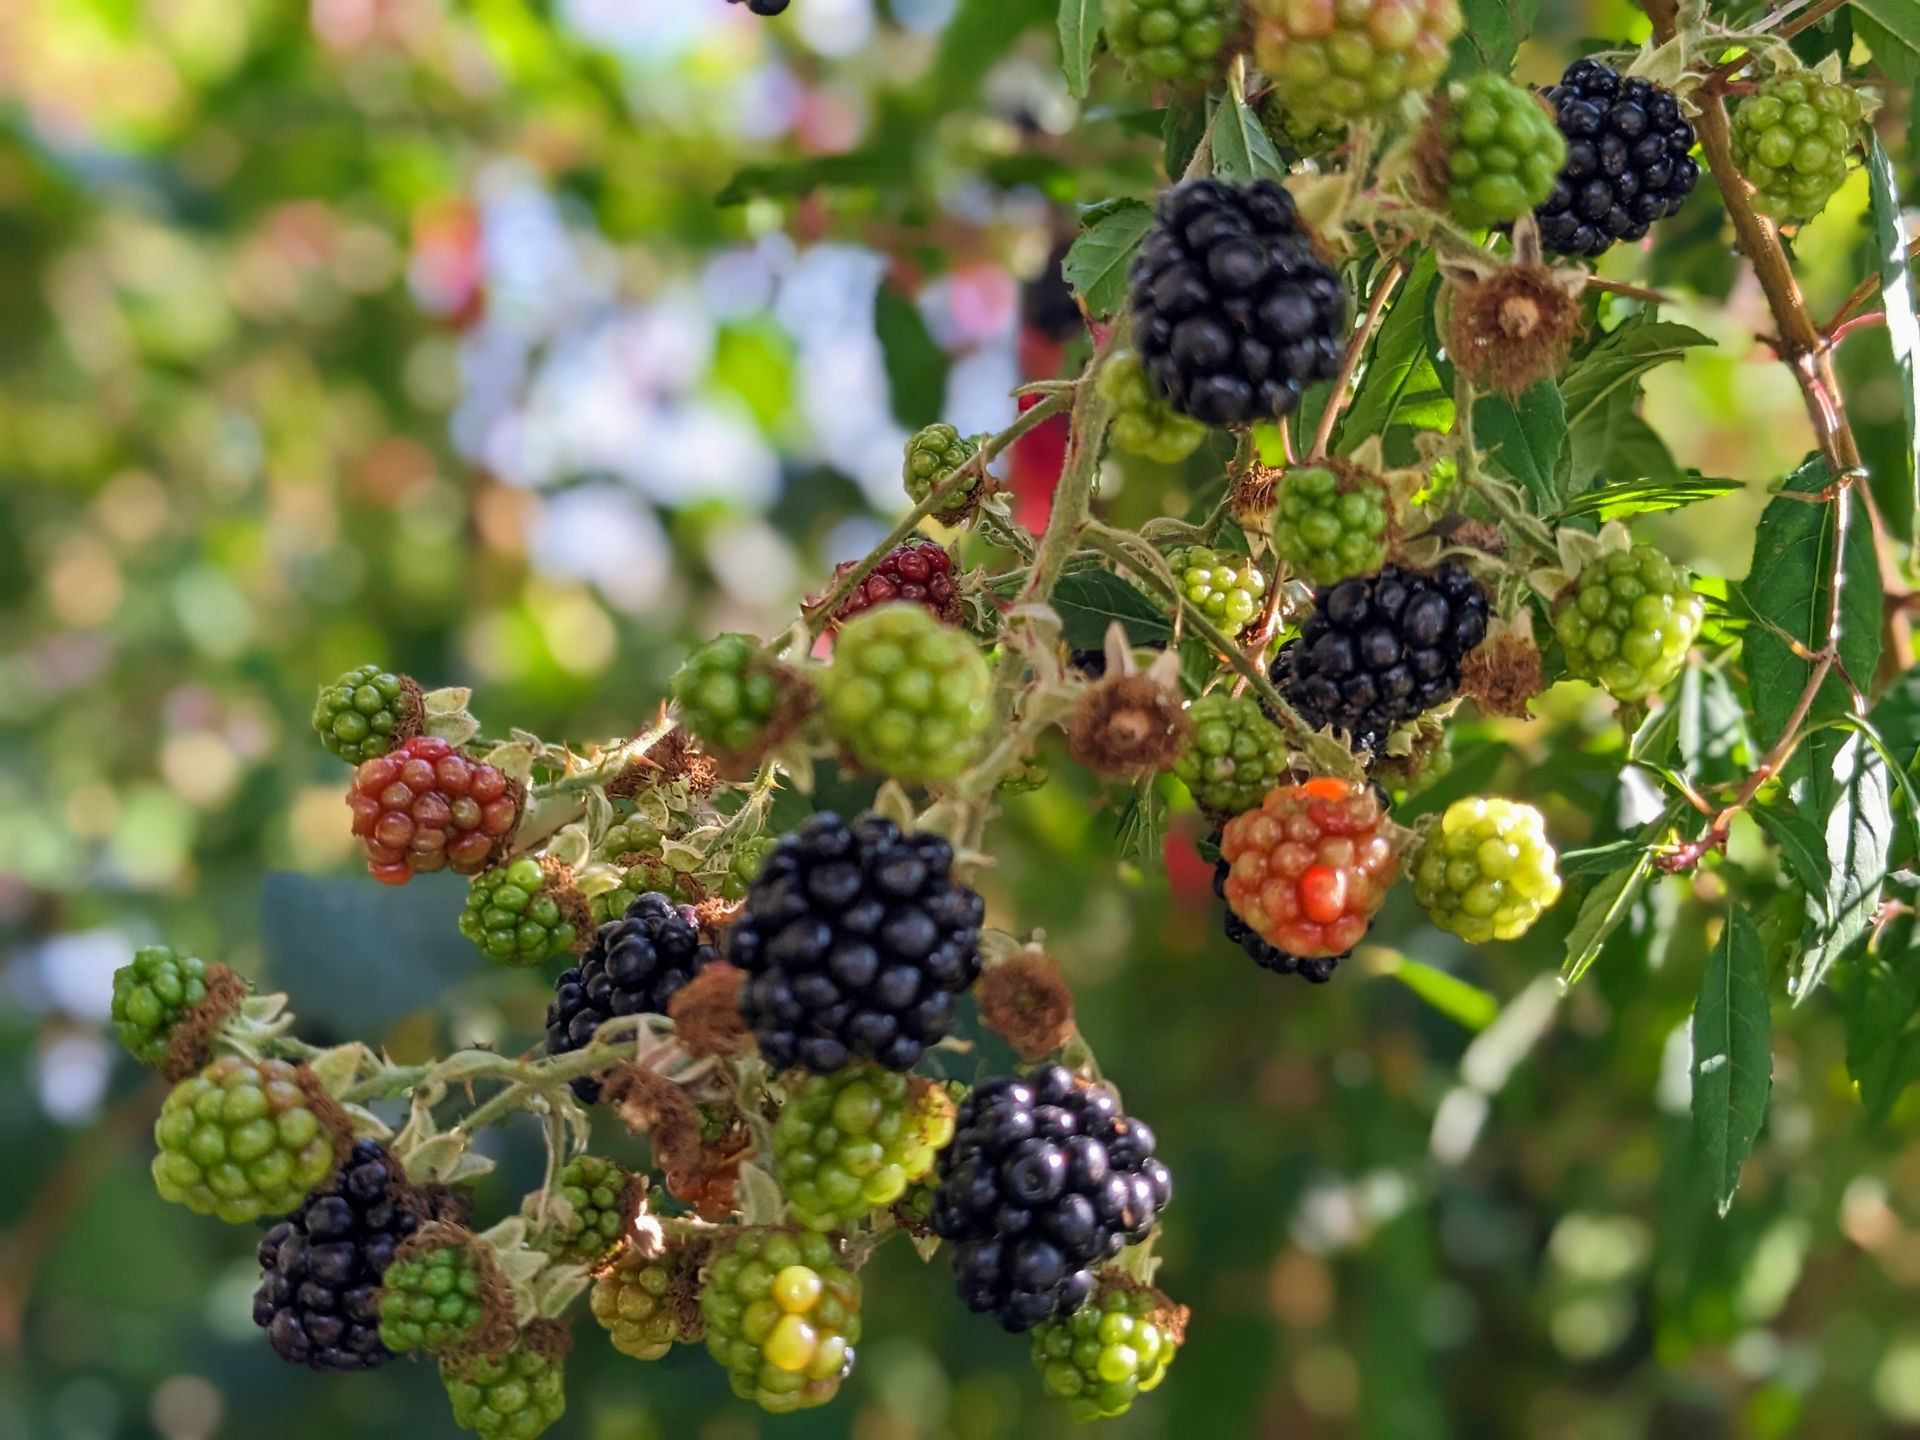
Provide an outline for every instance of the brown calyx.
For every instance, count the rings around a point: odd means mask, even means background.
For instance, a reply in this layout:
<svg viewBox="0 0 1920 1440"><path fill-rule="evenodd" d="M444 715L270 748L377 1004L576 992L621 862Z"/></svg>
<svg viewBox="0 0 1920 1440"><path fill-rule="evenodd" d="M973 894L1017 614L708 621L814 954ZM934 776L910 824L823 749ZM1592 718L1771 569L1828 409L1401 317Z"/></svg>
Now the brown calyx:
<svg viewBox="0 0 1920 1440"><path fill-rule="evenodd" d="M752 1152L752 1134L738 1117L711 1143L703 1142L701 1112L679 1086L654 1072L625 1064L612 1070L602 1081L602 1097L613 1106L631 1132L647 1134L670 1193L708 1219L723 1219L732 1212L740 1165Z"/></svg>
<svg viewBox="0 0 1920 1440"><path fill-rule="evenodd" d="M563 1363L572 1348L571 1328L564 1320L542 1319L531 1322L519 1332L517 1348L530 1351L555 1364Z"/></svg>
<svg viewBox="0 0 1920 1440"><path fill-rule="evenodd" d="M324 1128L330 1133L333 1141L335 1171L343 1166L349 1158L354 1140L352 1120L342 1105L329 1094L317 1075L308 1065L302 1063L294 1067L295 1081L307 1099L308 1105Z"/></svg>
<svg viewBox="0 0 1920 1440"><path fill-rule="evenodd" d="M1069 752L1074 760L1099 776L1111 779L1130 778L1171 768L1191 731L1191 722L1175 693L1147 675L1109 675L1087 691L1066 728Z"/></svg>
<svg viewBox="0 0 1920 1440"><path fill-rule="evenodd" d="M702 1273L713 1247L711 1241L703 1237L688 1237L675 1245L669 1253L670 1278L667 1290L663 1298L674 1320L675 1330L683 1344L703 1340L705 1333L704 1313L701 1307Z"/></svg>
<svg viewBox="0 0 1920 1440"><path fill-rule="evenodd" d="M759 660L754 663L774 679L776 692L774 709L756 745L749 750L737 752L715 750L713 756L721 776L735 781L751 778L767 755L799 730L818 707L818 693L810 680L799 668L768 660Z"/></svg>
<svg viewBox="0 0 1920 1440"><path fill-rule="evenodd" d="M1232 482L1228 496L1229 514L1244 528L1258 528L1272 513L1276 504L1277 489L1284 472L1281 468L1268 466L1255 459Z"/></svg>
<svg viewBox="0 0 1920 1440"><path fill-rule="evenodd" d="M722 962L706 965L670 1000L668 1010L678 1041L688 1054L697 1058L738 1056L750 1052L753 1038L740 1013L739 1000L747 975L736 967Z"/></svg>
<svg viewBox="0 0 1920 1440"><path fill-rule="evenodd" d="M986 970L975 988L983 1023L1007 1040L1022 1060L1036 1060L1063 1047L1075 1031L1073 994L1055 962L1043 953L1029 950L1020 952Z"/></svg>
<svg viewBox="0 0 1920 1440"><path fill-rule="evenodd" d="M683 729L675 727L660 737L644 755L629 762L607 783L606 793L613 798L632 798L650 785L685 779L694 794L704 797L712 793L719 781L719 770L712 757L701 751Z"/></svg>
<svg viewBox="0 0 1920 1440"><path fill-rule="evenodd" d="M397 678L401 691L395 715L395 724L390 743L396 748L424 732L424 693L420 685L409 675L399 674Z"/></svg>
<svg viewBox="0 0 1920 1440"><path fill-rule="evenodd" d="M1146 1313L1148 1318L1166 1333L1176 1347L1184 1345L1191 1314L1190 1307L1178 1304L1157 1288L1119 1271L1106 1271L1100 1275L1099 1292L1119 1290L1133 1297L1147 1297L1151 1307Z"/></svg>
<svg viewBox="0 0 1920 1440"><path fill-rule="evenodd" d="M395 1250L395 1261L434 1250L456 1248L466 1251L474 1263L483 1317L469 1334L441 1354L442 1361L461 1370L476 1360L499 1360L513 1349L517 1338L515 1296L490 1246L478 1240L464 1225L439 1220L422 1227Z"/></svg>
<svg viewBox="0 0 1920 1440"><path fill-rule="evenodd" d="M201 1001L182 1014L169 1033L167 1052L161 1066L161 1074L170 1082L177 1082L196 1073L208 1063L212 1041L228 1018L237 1012L251 992L247 982L228 966L216 963L206 967L203 980L205 992Z"/></svg>
<svg viewBox="0 0 1920 1440"><path fill-rule="evenodd" d="M1559 372L1580 326L1580 305L1546 265L1522 263L1508 266L1489 277L1455 289L1445 340L1453 361L1474 385L1514 394Z"/></svg>
<svg viewBox="0 0 1920 1440"><path fill-rule="evenodd" d="M1421 203L1438 210L1445 210L1452 180L1450 162L1444 127L1452 106L1443 92L1432 99L1427 118L1416 139L1413 151L1413 190Z"/></svg>
<svg viewBox="0 0 1920 1440"><path fill-rule="evenodd" d="M1512 633L1493 637L1472 651L1463 662L1460 690L1487 713L1518 718L1528 717L1530 700L1545 689L1539 648L1522 636Z"/></svg>
<svg viewBox="0 0 1920 1440"><path fill-rule="evenodd" d="M595 930L589 903L575 885L571 869L551 856L542 853L537 859L546 878L542 889L559 905L564 921L573 927L575 934L572 950L575 955L583 954Z"/></svg>

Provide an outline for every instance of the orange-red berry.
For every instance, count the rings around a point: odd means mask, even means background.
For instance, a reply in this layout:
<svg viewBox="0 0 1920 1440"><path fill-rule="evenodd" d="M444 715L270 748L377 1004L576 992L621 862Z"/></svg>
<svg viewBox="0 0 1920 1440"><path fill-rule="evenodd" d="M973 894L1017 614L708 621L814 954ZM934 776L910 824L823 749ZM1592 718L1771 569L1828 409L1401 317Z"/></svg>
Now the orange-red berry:
<svg viewBox="0 0 1920 1440"><path fill-rule="evenodd" d="M1324 776L1296 786L1275 787L1259 807L1230 820L1222 834L1221 853L1230 866L1222 889L1231 908L1261 939L1297 958L1344 956L1363 937L1398 873L1399 861L1376 794L1338 779Z"/></svg>

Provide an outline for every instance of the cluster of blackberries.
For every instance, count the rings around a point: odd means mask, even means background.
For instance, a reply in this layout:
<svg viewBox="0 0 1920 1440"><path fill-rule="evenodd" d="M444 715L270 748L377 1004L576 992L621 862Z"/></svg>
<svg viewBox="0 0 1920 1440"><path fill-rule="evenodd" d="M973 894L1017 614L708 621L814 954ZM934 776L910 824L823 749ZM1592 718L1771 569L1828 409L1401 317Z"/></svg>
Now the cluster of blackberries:
<svg viewBox="0 0 1920 1440"><path fill-rule="evenodd" d="M867 814L850 825L832 812L819 812L772 850L749 889L742 913L727 933L728 958L750 976L741 993L741 1011L765 1058L776 1070L798 1065L818 1073L834 1072L856 1059L869 1059L890 1070L906 1070L951 1029L955 1001L979 976L978 940L985 904L976 892L950 878L954 851L947 840L931 833L906 833L882 816Z"/></svg>
<svg viewBox="0 0 1920 1440"><path fill-rule="evenodd" d="M1348 731L1355 746L1379 752L1392 730L1453 698L1458 689L1463 659L1487 636L1490 605L1485 590L1460 563L1448 561L1428 575L1388 565L1373 577L1349 579L1317 591L1315 610L1276 660L1276 682L1291 704L1314 726Z"/></svg>
<svg viewBox="0 0 1920 1440"><path fill-rule="evenodd" d="M547 1053L556 1055L589 1046L600 1026L619 1016L667 1013L668 1002L700 969L717 958L715 949L701 940L694 911L650 891L633 902L622 919L600 926L580 964L559 976L547 1018ZM573 1081L574 1092L590 1104L598 1098L600 1084L589 1076Z"/></svg>
<svg viewBox="0 0 1920 1440"><path fill-rule="evenodd" d="M1018 1332L1082 1308L1094 1291L1093 1267L1146 1238L1171 1197L1171 1173L1154 1155L1155 1138L1148 1126L1122 1113L1111 1091L1081 1082L1065 1067L1048 1066L1025 1078L995 1077L976 1087L959 1106L956 1137L942 1156L930 1222L935 1232L953 1243L957 1288L962 1301L976 1313L992 1313L1007 1330Z"/></svg>
<svg viewBox="0 0 1920 1440"><path fill-rule="evenodd" d="M1560 254L1595 257L1619 241L1641 239L1653 223L1677 213L1698 182L1700 166L1690 155L1696 136L1674 93L1641 77L1625 78L1615 69L1594 59L1581 59L1567 69L1560 84L1545 91L1567 143L1567 162L1550 195L1536 210L1544 246Z"/></svg>
<svg viewBox="0 0 1920 1440"><path fill-rule="evenodd" d="M1292 413L1306 387L1337 375L1347 315L1346 297L1337 274L1322 261L1287 189L1266 179L1241 188L1208 178L1166 190L1130 275L1134 341L1149 379L1176 410L1212 425L1237 426Z"/></svg>
<svg viewBox="0 0 1920 1440"><path fill-rule="evenodd" d="M300 1208L273 1226L260 1242L258 1253L263 1275L253 1301L253 1316L283 1360L325 1371L348 1371L378 1367L392 1356L379 1337L378 1298L383 1277L399 1245L419 1227L422 1218L408 1200L403 1174L378 1143L363 1139L355 1144L346 1165L324 1186L310 1194Z"/></svg>

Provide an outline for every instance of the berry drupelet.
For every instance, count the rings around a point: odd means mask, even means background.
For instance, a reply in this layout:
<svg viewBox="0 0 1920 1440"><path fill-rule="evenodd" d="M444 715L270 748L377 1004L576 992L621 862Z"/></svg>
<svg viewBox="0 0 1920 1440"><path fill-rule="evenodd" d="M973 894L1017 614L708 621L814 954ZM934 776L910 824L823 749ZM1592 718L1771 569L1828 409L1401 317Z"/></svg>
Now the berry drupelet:
<svg viewBox="0 0 1920 1440"><path fill-rule="evenodd" d="M1548 251L1571 256L1597 257L1617 242L1641 240L1655 221L1677 214L1699 179L1699 165L1690 155L1696 136L1672 91L1639 77L1627 78L1603 62L1584 58L1568 68L1559 84L1544 92L1567 144L1567 161L1549 196L1536 209L1542 241Z"/></svg>
<svg viewBox="0 0 1920 1440"><path fill-rule="evenodd" d="M447 869L470 876L484 869L515 828L519 815L519 799L506 775L496 767L467 759L444 739L420 735L386 755L361 763L347 797L354 834L364 841L369 872L383 884L403 885L415 875Z"/></svg>
<svg viewBox="0 0 1920 1440"><path fill-rule="evenodd" d="M253 1316L282 1360L324 1371L348 1371L378 1367L393 1356L380 1337L379 1291L398 1247L423 1223L409 1198L400 1168L377 1142L361 1139L338 1174L262 1237L258 1253L263 1275L253 1300Z"/></svg>
<svg viewBox="0 0 1920 1440"><path fill-rule="evenodd" d="M1210 425L1240 426L1294 412L1306 387L1337 374L1348 310L1338 275L1322 261L1285 188L1266 179L1242 187L1207 178L1178 185L1161 195L1154 222L1130 274L1130 299L1137 352L1156 389L1176 410Z"/></svg>
<svg viewBox="0 0 1920 1440"><path fill-rule="evenodd" d="M666 896L650 892L636 900L622 919L599 927L580 965L561 973L547 1013L547 1051L553 1056L589 1046L599 1027L615 1017L643 1014L666 1014L669 1001L697 971L718 957L712 946L701 942L698 923L690 907L676 907ZM590 1104L598 1098L600 1085L589 1076L573 1081L574 1092Z"/></svg>
<svg viewBox="0 0 1920 1440"><path fill-rule="evenodd" d="M1323 984L1330 980L1343 956L1300 957L1267 943L1228 905L1223 908L1223 932L1228 940L1237 946L1262 969L1284 976L1299 976L1314 984ZM1231 865L1223 859L1216 864L1213 885L1215 896L1225 901L1225 882L1231 871Z"/></svg>
<svg viewBox="0 0 1920 1440"><path fill-rule="evenodd" d="M863 612L890 601L899 600L919 605L948 626L960 623L961 611L952 558L943 547L928 539L912 539L892 549L860 583L852 588L831 617L837 626ZM835 568L836 579L853 569L858 561L847 561Z"/></svg>
<svg viewBox="0 0 1920 1440"><path fill-rule="evenodd" d="M826 1074L865 1058L893 1071L907 1070L951 1029L955 997L968 989L979 976L978 940L985 905L978 893L950 878L954 850L944 838L930 833L904 833L891 821L870 813L850 825L831 812L819 812L774 848L748 892L742 913L727 932L728 958L750 976L741 993L741 1012L766 1059L776 1070L796 1065Z"/></svg>
<svg viewBox="0 0 1920 1440"><path fill-rule="evenodd" d="M1272 789L1259 807L1234 818L1223 829L1220 855L1229 868L1220 889L1230 907L1262 940L1293 957L1330 960L1344 957L1365 934L1398 874L1399 862L1377 794L1334 777L1318 777L1303 784Z"/></svg>
<svg viewBox="0 0 1920 1440"><path fill-rule="evenodd" d="M1316 609L1276 660L1276 682L1287 699L1311 725L1348 731L1355 745L1378 753L1394 729L1453 698L1459 687L1462 660L1486 637L1490 613L1486 592L1461 564L1446 561L1429 575L1388 565L1375 576L1346 580L1316 592Z"/></svg>
<svg viewBox="0 0 1920 1440"><path fill-rule="evenodd" d="M942 1155L930 1223L937 1234L954 1243L953 1259L959 1296L975 1313L992 1313L1007 1331L1019 1332L1079 1310L1094 1294L1094 1267L1148 1236L1172 1195L1171 1174L1155 1154L1151 1129L1121 1112L1112 1092L1080 1081L1065 1067L1047 1066L1024 1078L1000 1077L984 1081L960 1103L955 1140Z"/></svg>

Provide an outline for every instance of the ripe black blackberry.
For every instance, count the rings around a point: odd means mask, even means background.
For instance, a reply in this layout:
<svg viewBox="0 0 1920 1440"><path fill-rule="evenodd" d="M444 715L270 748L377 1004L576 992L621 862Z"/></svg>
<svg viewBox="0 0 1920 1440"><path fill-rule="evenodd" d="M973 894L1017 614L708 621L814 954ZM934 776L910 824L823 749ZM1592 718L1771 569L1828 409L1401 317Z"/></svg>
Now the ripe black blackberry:
<svg viewBox="0 0 1920 1440"><path fill-rule="evenodd" d="M978 940L985 906L978 893L950 878L954 850L942 836L903 832L891 820L869 813L849 825L833 812L819 812L772 850L749 889L742 912L727 932L728 959L749 974L740 996L741 1013L775 1070L797 1065L816 1073L834 1072L857 1059L870 1059L890 1070L907 1070L951 1028L955 999L979 977Z"/></svg>
<svg viewBox="0 0 1920 1440"><path fill-rule="evenodd" d="M1349 733L1355 746L1379 752L1392 730L1452 698L1458 690L1463 660L1486 636L1490 612L1487 593L1463 566L1449 560L1428 575L1388 565L1375 576L1351 579L1315 591L1316 606L1297 639L1286 644L1276 661L1275 682L1297 711L1314 727L1334 727Z"/></svg>
<svg viewBox="0 0 1920 1440"><path fill-rule="evenodd" d="M363 1139L355 1143L347 1162L328 1183L310 1194L300 1208L274 1225L260 1242L258 1253L264 1275L253 1299L253 1316L283 1360L323 1371L348 1371L378 1367L393 1357L379 1339L378 1300L382 1278L398 1246L423 1223L399 1167L378 1143Z"/></svg>
<svg viewBox="0 0 1920 1440"><path fill-rule="evenodd" d="M1287 414L1297 409L1303 389L1338 372L1347 314L1346 298L1337 274L1321 260L1287 190L1271 180L1259 180L1243 188L1204 178L1165 191L1130 277L1134 342L1148 376L1175 409L1211 425L1238 426Z"/></svg>
<svg viewBox="0 0 1920 1440"><path fill-rule="evenodd" d="M975 1313L992 1313L1007 1331L1018 1332L1081 1309L1094 1290L1093 1268L1147 1237L1172 1195L1168 1168L1154 1156L1155 1136L1146 1125L1122 1113L1111 1091L1081 1082L1063 1066L1047 1066L1026 1077L998 1077L981 1083L960 1103L955 1140L941 1155L930 1223L936 1233L952 1242L957 1291Z"/></svg>
<svg viewBox="0 0 1920 1440"><path fill-rule="evenodd" d="M1641 77L1626 78L1610 66L1584 58L1566 69L1561 83L1544 92L1568 145L1568 159L1549 197L1535 210L1545 248L1558 254L1597 257L1617 241L1642 239L1653 222L1676 214L1699 181L1699 165L1690 155L1696 135L1672 92Z"/></svg>
<svg viewBox="0 0 1920 1440"><path fill-rule="evenodd" d="M670 1000L702 967L718 958L713 946L701 942L695 912L654 891L636 898L621 919L600 926L579 965L560 974L547 1015L547 1051L554 1056L590 1045L598 1028L612 1018L640 1014L667 1014ZM590 1076L573 1081L574 1092L587 1104L598 1100L601 1086Z"/></svg>
<svg viewBox="0 0 1920 1440"><path fill-rule="evenodd" d="M1238 946L1261 968L1280 975L1290 976L1297 975L1314 984L1327 983L1344 956L1301 958L1271 944L1256 933L1225 902L1224 883L1231 869L1230 864L1223 859L1216 863L1213 884L1214 893L1223 903L1223 929L1228 940Z"/></svg>

